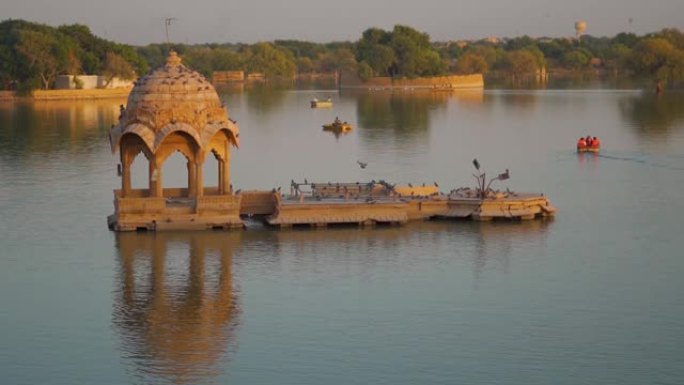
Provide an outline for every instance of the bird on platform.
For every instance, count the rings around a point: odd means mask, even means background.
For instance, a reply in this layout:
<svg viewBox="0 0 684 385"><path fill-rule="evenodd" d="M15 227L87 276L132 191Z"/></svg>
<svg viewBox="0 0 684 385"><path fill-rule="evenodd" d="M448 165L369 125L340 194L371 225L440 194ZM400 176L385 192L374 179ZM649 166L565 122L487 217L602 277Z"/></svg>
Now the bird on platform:
<svg viewBox="0 0 684 385"><path fill-rule="evenodd" d="M281 187L279 186L277 189L278 193L279 192L281 191Z"/></svg>
<svg viewBox="0 0 684 385"><path fill-rule="evenodd" d="M357 160L357 162L362 169L365 169L367 167L368 163L366 162L364 162Z"/></svg>
<svg viewBox="0 0 684 385"><path fill-rule="evenodd" d="M506 169L504 173L499 174L497 177L500 180L506 180L510 178L510 176L509 169Z"/></svg>
<svg viewBox="0 0 684 385"><path fill-rule="evenodd" d="M304 184L307 185L308 183L307 179L305 177L304 182Z"/></svg>
<svg viewBox="0 0 684 385"><path fill-rule="evenodd" d="M439 188L439 186L437 182L433 182L434 186L438 188Z"/></svg>
<svg viewBox="0 0 684 385"><path fill-rule="evenodd" d="M241 193L241 189L237 189L235 192L235 195L239 195Z"/></svg>
<svg viewBox="0 0 684 385"><path fill-rule="evenodd" d="M410 183L408 183L408 187L412 188L414 186Z"/></svg>

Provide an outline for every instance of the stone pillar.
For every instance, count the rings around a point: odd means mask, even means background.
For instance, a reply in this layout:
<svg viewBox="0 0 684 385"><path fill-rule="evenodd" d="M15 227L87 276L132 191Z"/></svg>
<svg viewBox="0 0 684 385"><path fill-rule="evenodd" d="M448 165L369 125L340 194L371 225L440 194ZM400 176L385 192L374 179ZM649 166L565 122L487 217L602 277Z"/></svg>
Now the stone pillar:
<svg viewBox="0 0 684 385"><path fill-rule="evenodd" d="M122 172L121 176L122 180L121 196L124 197L130 195L131 189L131 176L130 169L131 163L130 156L122 148L121 153L121 162Z"/></svg>
<svg viewBox="0 0 684 385"><path fill-rule="evenodd" d="M224 152L224 158L222 162L219 163L223 166L221 170L222 178L219 179L222 183L224 194L232 194L232 191L230 191L230 142L226 140L224 144L225 147Z"/></svg>
<svg viewBox="0 0 684 385"><path fill-rule="evenodd" d="M203 170L202 163L203 163L201 159L198 159L196 165L196 184L197 192L196 197L200 197L204 196L203 175Z"/></svg>
<svg viewBox="0 0 684 385"><path fill-rule="evenodd" d="M157 159L156 155L149 161L149 197L163 197L163 193L162 186L163 186L162 179L162 170L157 163Z"/></svg>
<svg viewBox="0 0 684 385"><path fill-rule="evenodd" d="M188 196L193 197L197 196L196 175L197 166L195 162L188 160L187 164L188 178Z"/></svg>
<svg viewBox="0 0 684 385"><path fill-rule="evenodd" d="M221 195L225 194L224 180L223 168L225 167L224 162L220 159L217 158L218 168L218 194Z"/></svg>

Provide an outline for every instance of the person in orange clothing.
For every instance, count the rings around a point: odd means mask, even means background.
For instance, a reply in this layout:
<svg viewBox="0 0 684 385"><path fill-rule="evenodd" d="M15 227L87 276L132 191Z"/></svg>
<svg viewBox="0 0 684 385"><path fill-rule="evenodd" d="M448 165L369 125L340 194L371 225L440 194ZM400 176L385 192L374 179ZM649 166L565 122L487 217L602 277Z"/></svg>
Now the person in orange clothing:
<svg viewBox="0 0 684 385"><path fill-rule="evenodd" d="M584 150L587 148L587 144L585 138L581 137L580 138L577 143L577 149L580 150Z"/></svg>
<svg viewBox="0 0 684 385"><path fill-rule="evenodd" d="M596 149L600 148L600 141L597 137L593 137L592 142L590 147Z"/></svg>

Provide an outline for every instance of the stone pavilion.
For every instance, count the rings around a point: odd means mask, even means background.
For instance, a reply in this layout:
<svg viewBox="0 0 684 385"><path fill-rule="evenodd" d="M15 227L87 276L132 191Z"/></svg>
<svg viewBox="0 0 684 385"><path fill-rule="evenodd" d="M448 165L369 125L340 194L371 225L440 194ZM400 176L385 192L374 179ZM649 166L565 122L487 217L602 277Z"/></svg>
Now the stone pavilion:
<svg viewBox="0 0 684 385"><path fill-rule="evenodd" d="M230 178L230 148L239 146L239 129L235 121L231 120L215 89L205 77L183 65L175 52L171 52L165 64L138 79L128 98L126 107L122 106L119 123L111 128L109 137L112 151L120 155L119 171L121 178L121 188L114 191L115 213L107 218L111 230L122 231L178 229L201 229L243 227L240 217L240 196L233 193ZM182 154L187 161L187 185L183 188L163 188L164 176L162 172L165 161L176 152ZM144 155L137 158L148 162L148 188L134 189L131 182L131 165L140 153ZM209 156L214 156L218 163L218 186L205 186L203 182L203 165Z"/></svg>

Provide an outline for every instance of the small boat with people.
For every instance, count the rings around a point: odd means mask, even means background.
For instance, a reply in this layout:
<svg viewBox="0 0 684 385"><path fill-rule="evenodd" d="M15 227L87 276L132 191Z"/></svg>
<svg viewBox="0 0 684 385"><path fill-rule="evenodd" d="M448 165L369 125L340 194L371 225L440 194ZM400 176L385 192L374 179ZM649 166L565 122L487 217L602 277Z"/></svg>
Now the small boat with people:
<svg viewBox="0 0 684 385"><path fill-rule="evenodd" d="M340 132L346 132L351 131L352 127L349 123L345 121L341 121L338 117L336 117L333 123L323 125L323 130L327 131Z"/></svg>
<svg viewBox="0 0 684 385"><path fill-rule="evenodd" d="M595 136L587 136L586 138L582 137L578 140L576 147L578 153L587 152L591 152L598 153L600 150L601 144L599 139Z"/></svg>
<svg viewBox="0 0 684 385"><path fill-rule="evenodd" d="M333 105L332 99L329 97L325 99L320 100L317 98L312 99L310 103L312 109L313 108L331 108Z"/></svg>

